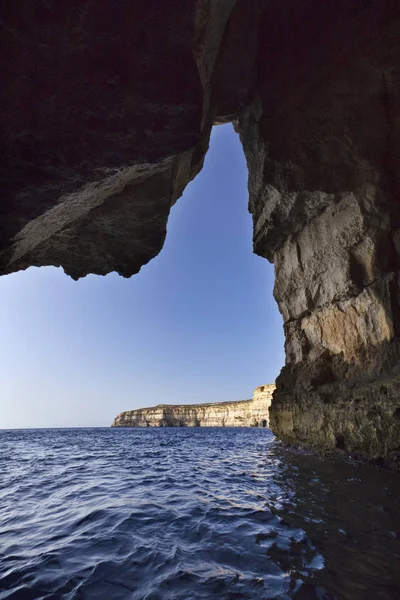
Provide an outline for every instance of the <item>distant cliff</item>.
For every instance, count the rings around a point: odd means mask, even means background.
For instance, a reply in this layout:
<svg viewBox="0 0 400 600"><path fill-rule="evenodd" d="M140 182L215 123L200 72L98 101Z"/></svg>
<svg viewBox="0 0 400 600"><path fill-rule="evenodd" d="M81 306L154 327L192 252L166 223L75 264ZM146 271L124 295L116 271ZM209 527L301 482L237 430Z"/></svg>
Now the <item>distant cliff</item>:
<svg viewBox="0 0 400 600"><path fill-rule="evenodd" d="M254 390L253 399L238 401L185 405L166 405L162 404L152 407L122 412L113 420L112 427L204 427L222 426L229 427L235 426L250 427L269 427L269 409L273 392L275 388L274 384L260 386Z"/></svg>

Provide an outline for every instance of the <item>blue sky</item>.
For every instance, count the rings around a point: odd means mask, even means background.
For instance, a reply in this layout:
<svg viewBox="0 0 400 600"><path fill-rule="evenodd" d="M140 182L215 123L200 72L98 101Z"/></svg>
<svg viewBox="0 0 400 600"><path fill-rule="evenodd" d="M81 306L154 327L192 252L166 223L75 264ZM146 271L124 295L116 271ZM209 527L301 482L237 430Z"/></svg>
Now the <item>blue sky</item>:
<svg viewBox="0 0 400 600"><path fill-rule="evenodd" d="M124 279L113 273L105 277L91 275L75 283L57 268L36 268L0 278L0 328L2 339L0 350L0 428L35 427L108 426L120 411L162 403L187 403L220 401L250 398L254 387L274 381L284 363L282 320L273 297L273 267L266 260L252 254L252 221L247 209L247 169L239 140L230 124L214 128L204 168L171 211L166 242L163 251L131 279Z"/></svg>

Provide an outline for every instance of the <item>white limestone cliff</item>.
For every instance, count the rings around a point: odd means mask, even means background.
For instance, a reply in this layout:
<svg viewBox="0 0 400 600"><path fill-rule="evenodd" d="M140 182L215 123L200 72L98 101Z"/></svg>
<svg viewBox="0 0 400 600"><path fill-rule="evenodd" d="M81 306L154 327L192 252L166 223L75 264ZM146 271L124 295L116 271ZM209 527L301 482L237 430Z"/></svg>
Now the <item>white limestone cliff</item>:
<svg viewBox="0 0 400 600"><path fill-rule="evenodd" d="M122 412L113 421L112 427L161 427L165 426L182 427L234 427L238 426L247 427L269 427L269 409L275 385L269 384L255 388L252 400L185 405L166 405L162 404L152 407Z"/></svg>

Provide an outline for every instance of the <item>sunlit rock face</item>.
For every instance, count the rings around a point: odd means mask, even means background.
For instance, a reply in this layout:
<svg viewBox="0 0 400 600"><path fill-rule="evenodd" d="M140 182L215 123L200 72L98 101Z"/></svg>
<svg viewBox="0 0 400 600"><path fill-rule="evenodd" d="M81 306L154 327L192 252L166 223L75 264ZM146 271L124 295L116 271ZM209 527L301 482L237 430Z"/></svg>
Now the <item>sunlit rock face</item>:
<svg viewBox="0 0 400 600"><path fill-rule="evenodd" d="M258 78L252 89L252 101L241 112L238 125L249 167L250 209L254 219L254 251L274 262L276 277L274 293L283 317L286 340L286 365L279 376L271 410L271 428L282 440L383 460L395 465L400 455L400 276L400 208L399 204L400 142L400 5L395 2L316 2L300 3L284 0L265 13L260 30L257 58Z"/></svg>
<svg viewBox="0 0 400 600"><path fill-rule="evenodd" d="M273 383L256 388L252 400L186 405L164 405L128 411L119 414L113 422L113 427L211 427L269 427L269 408L271 404L272 395L275 388Z"/></svg>
<svg viewBox="0 0 400 600"><path fill-rule="evenodd" d="M233 121L241 137L249 169L249 208L254 218L254 251L276 264L275 296L284 320L287 363L278 379L271 411L271 428L285 441L400 463L400 174L400 5L398 0L280 0L202 0L120 3L101 0L89 6L80 2L54 3L29 0L24 3L8 3L2 19L1 165L0 273L7 273L35 265L61 265L72 278L115 271L129 277L162 249L170 208L202 166L212 124Z"/></svg>

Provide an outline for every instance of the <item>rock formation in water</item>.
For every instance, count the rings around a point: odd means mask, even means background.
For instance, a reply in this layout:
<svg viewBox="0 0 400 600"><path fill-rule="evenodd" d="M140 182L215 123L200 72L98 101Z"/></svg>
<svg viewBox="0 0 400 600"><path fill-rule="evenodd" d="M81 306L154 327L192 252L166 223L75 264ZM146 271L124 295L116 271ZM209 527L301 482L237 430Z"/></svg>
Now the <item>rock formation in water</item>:
<svg viewBox="0 0 400 600"><path fill-rule="evenodd" d="M274 293L284 320L286 364L278 380L271 412L271 428L283 441L303 443L329 450L337 448L359 455L392 460L400 456L400 152L400 4L395 2L351 1L296 3L284 0L264 14L256 61L260 75L250 94L249 105L240 111L239 126L249 167L250 209L254 217L254 251L274 262L276 277Z"/></svg>
<svg viewBox="0 0 400 600"><path fill-rule="evenodd" d="M287 363L279 377L271 411L271 428L283 440L395 462L400 456L400 5L398 0L274 0L202 0L120 3L110 1L53 3L30 0L24 3L8 3L0 23L2 40L0 116L2 124L0 272L8 273L34 265L60 265L74 278L113 271L129 277L159 252L163 244L170 208L202 166L212 124L233 121L240 135L249 167L249 207L254 219L254 251L276 264L275 296L284 319Z"/></svg>
<svg viewBox="0 0 400 600"><path fill-rule="evenodd" d="M178 405L168 405L162 404L152 407L122 412L113 421L112 427L238 427L269 427L269 408L271 404L272 395L275 388L273 383L255 388L252 400L198 404Z"/></svg>

